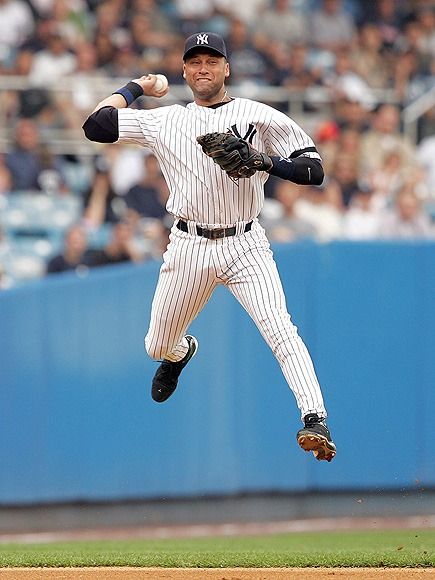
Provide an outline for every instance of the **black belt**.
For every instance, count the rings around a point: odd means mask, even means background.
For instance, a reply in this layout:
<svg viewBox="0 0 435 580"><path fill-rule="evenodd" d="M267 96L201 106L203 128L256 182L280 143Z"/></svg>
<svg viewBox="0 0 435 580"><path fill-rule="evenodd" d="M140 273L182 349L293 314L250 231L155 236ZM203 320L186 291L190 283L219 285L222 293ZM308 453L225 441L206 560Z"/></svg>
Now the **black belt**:
<svg viewBox="0 0 435 580"><path fill-rule="evenodd" d="M196 226L196 231L197 235L210 239L218 239L235 235L236 231L236 225L228 228L212 229L206 229ZM186 222L182 220L177 220L176 227L180 230L187 233L188 231L188 226ZM252 226L252 221L245 224L244 231L245 233L250 231Z"/></svg>

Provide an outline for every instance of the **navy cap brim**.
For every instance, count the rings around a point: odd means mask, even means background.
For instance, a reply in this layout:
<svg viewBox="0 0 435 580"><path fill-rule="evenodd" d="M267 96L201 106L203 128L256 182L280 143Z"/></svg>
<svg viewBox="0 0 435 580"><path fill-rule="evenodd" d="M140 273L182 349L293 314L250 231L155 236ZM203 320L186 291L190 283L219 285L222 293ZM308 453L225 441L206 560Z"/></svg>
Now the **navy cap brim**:
<svg viewBox="0 0 435 580"><path fill-rule="evenodd" d="M204 46L195 46L186 51L184 55L183 56L183 60L185 60L194 53L197 52L205 52L216 53L218 56L226 58L228 57L223 53L217 50L210 47Z"/></svg>
<svg viewBox="0 0 435 580"><path fill-rule="evenodd" d="M213 52L227 59L227 53L225 43L222 37L215 33L196 33L187 38L184 49L183 61L195 51Z"/></svg>

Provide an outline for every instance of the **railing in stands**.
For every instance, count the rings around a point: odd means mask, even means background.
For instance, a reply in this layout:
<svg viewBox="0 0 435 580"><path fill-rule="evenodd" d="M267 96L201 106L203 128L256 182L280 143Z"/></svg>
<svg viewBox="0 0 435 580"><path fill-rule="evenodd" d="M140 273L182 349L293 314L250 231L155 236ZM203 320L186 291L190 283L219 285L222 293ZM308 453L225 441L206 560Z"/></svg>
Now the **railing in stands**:
<svg viewBox="0 0 435 580"><path fill-rule="evenodd" d="M95 153L95 146L84 139L81 129L81 123L98 102L130 80L123 78L109 79L105 77L72 75L56 85L45 88L55 103L62 108L64 114L70 109L76 109L77 113L75 118L68 128L43 127L44 140L49 143L53 152L62 154L73 153L86 155ZM238 85L230 85L230 92L235 95L268 103L278 108L302 124L310 133L320 121L332 115L335 96L332 91L325 87L313 86L304 91L299 91L281 87L264 86L251 82ZM8 118L6 103L11 91L21 92L37 88L30 86L27 78L23 76L0 76L0 152L6 152L13 138L13 120ZM186 85L171 85L169 94L160 100L150 98L150 105L158 104L188 103L191 99L191 92ZM375 102L400 104L393 90L373 90L372 94Z"/></svg>

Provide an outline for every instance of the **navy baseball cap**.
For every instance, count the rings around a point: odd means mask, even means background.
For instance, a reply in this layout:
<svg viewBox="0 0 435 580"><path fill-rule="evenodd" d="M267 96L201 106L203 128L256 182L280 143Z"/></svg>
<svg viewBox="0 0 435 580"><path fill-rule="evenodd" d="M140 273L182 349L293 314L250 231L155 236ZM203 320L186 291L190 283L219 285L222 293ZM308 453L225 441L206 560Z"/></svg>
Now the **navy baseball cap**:
<svg viewBox="0 0 435 580"><path fill-rule="evenodd" d="M189 53L195 49L208 49L216 52L227 59L227 52L224 40L220 35L210 32L199 32L188 37L185 43L183 58L184 61Z"/></svg>

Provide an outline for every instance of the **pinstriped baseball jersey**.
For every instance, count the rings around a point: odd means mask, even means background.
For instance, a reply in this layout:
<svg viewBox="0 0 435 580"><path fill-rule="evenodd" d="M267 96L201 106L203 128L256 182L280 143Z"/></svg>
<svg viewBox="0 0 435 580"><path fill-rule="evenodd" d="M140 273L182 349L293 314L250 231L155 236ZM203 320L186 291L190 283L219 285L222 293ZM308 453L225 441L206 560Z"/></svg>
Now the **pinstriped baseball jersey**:
<svg viewBox="0 0 435 580"><path fill-rule="evenodd" d="M131 142L150 148L158 159L170 191L167 208L170 213L180 218L206 226L222 227L252 220L260 213L264 200L263 186L268 177L266 172L258 172L249 179L241 179L235 184L210 158L205 157L195 137L206 133L231 131L249 141L255 149L286 158L296 151L315 146L310 137L291 119L267 105L246 99L237 98L217 108L203 107L191 102L186 107L175 105L149 110L119 109L119 142ZM320 160L317 151L303 154Z"/></svg>

